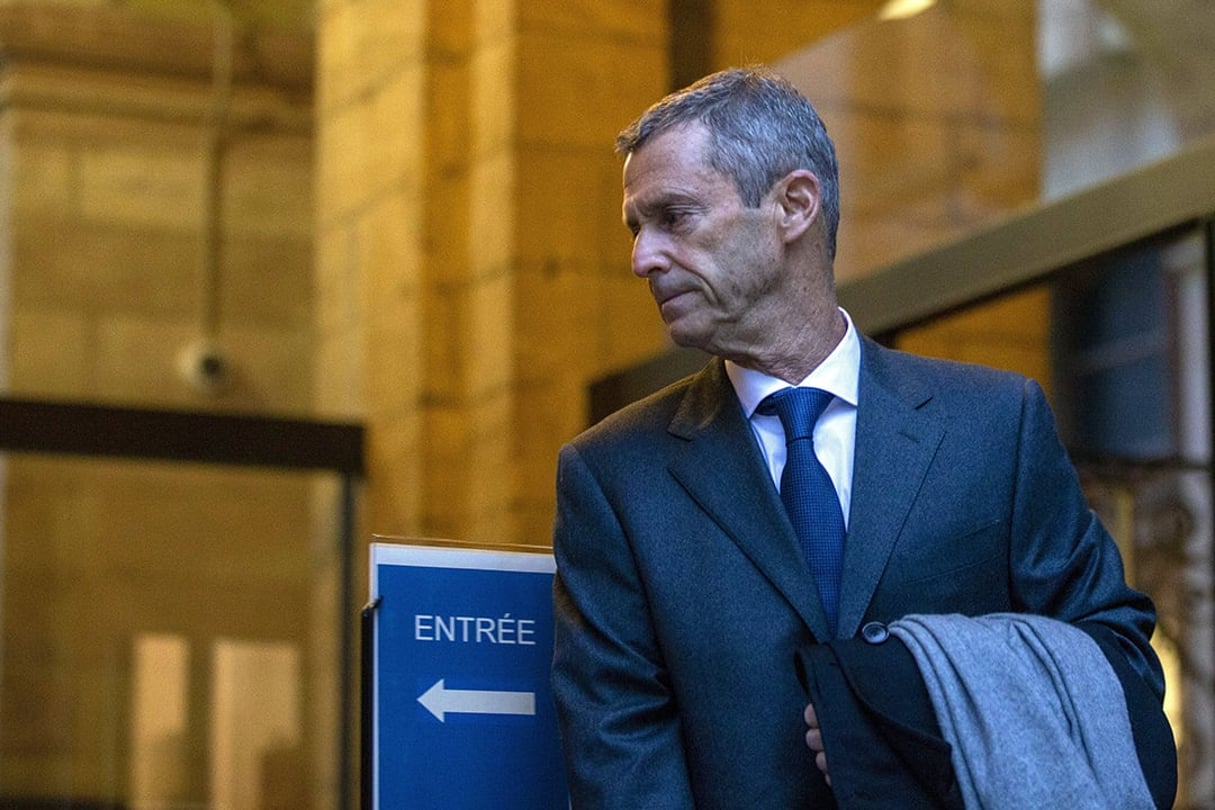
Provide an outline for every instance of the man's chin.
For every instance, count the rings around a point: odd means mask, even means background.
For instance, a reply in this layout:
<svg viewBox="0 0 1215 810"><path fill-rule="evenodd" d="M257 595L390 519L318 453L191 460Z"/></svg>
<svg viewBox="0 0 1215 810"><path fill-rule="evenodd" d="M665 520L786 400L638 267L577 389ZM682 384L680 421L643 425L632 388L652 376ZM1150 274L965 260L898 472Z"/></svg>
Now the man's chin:
<svg viewBox="0 0 1215 810"><path fill-rule="evenodd" d="M688 328L686 324L682 325L677 321L668 325L668 334L672 342L679 347L697 349L711 353L708 337L703 331Z"/></svg>

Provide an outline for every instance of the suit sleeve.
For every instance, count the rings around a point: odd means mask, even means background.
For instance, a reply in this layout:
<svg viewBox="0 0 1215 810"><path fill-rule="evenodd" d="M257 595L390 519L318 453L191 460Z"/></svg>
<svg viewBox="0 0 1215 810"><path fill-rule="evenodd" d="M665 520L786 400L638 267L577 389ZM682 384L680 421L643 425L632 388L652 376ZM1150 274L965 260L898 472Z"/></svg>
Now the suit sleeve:
<svg viewBox="0 0 1215 810"><path fill-rule="evenodd" d="M1025 381L1012 518L1013 597L1019 609L1072 623L1089 622L1103 626L1133 669L1160 698L1165 687L1160 664L1149 643L1155 624L1155 609L1147 596L1127 586L1121 556L1115 543L1087 504L1076 472L1056 433L1054 420L1041 388L1031 380Z"/></svg>
<svg viewBox="0 0 1215 810"><path fill-rule="evenodd" d="M622 522L589 468L575 448L565 447L559 455L554 550L558 568L554 586L555 643L552 677L573 808L693 808L693 804L677 712L649 615L646 596Z"/></svg>

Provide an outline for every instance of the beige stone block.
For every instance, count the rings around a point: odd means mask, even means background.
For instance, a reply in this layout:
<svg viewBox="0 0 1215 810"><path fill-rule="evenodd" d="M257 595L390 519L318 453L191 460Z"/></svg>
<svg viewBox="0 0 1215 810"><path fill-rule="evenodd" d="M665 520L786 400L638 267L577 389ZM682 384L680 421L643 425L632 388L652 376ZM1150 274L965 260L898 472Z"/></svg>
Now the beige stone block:
<svg viewBox="0 0 1215 810"><path fill-rule="evenodd" d="M628 41L578 40L525 32L518 43L520 58L518 73L517 138L523 143L543 143L553 145L582 145L610 149L616 134L643 110L666 93L667 64L665 47Z"/></svg>
<svg viewBox="0 0 1215 810"><path fill-rule="evenodd" d="M13 224L13 305L17 310L27 306L71 309L83 312L139 313L163 317L192 317L201 305L201 262L197 233L188 230L92 223L28 213L17 216Z"/></svg>
<svg viewBox="0 0 1215 810"><path fill-rule="evenodd" d="M872 20L883 0L778 0L774 2L755 3L748 0L721 0L714 5L716 17L715 31L720 32L714 48L715 62L713 69L757 63L773 63L806 46L829 38L840 31Z"/></svg>
<svg viewBox="0 0 1215 810"><path fill-rule="evenodd" d="M470 514L496 516L500 520L508 513L516 488L517 478L515 468L516 445L512 422L514 401L511 390L505 388L479 397L472 409L472 422L470 429L472 437L464 463L470 467L469 489L466 495L466 509ZM481 537L499 542L513 541L508 527L500 524L495 531Z"/></svg>
<svg viewBox="0 0 1215 810"><path fill-rule="evenodd" d="M358 22L356 3L351 0L322 0L317 10L316 37L316 109L321 120L326 120L349 103L356 94L355 89L359 77L353 66L357 50L355 28Z"/></svg>
<svg viewBox="0 0 1215 810"><path fill-rule="evenodd" d="M65 762L72 761L72 733L64 707L72 706L71 694L64 688L71 680L71 667L44 642L33 646L6 645L6 679L0 686L0 695L5 701L6 713L3 734L5 745L6 794L16 796L49 794L46 775L59 772ZM7 597L45 606L50 596L49 588L27 595L24 588L5 588ZM31 625L49 633L50 628L38 624L39 616L7 615L12 625Z"/></svg>
<svg viewBox="0 0 1215 810"><path fill-rule="evenodd" d="M471 436L469 415L459 407L430 407L425 412L424 432L418 445L425 463L421 507L425 530L429 535L462 540L462 520L468 507L465 497L468 487L467 447Z"/></svg>
<svg viewBox="0 0 1215 810"><path fill-rule="evenodd" d="M598 326L601 349L593 357L593 371L596 376L648 359L671 348L668 333L645 282L632 276L623 274L604 280L601 287Z"/></svg>
<svg viewBox="0 0 1215 810"><path fill-rule="evenodd" d="M189 128L199 133L216 116L211 67L212 35L207 30L181 28L192 33L172 43L162 42L165 60L144 62L149 52L140 50L141 44L126 37L127 50L111 59L102 53L86 54L82 48L57 59L50 53L39 54L39 58L26 58L36 45L15 58L8 71L8 98L15 108L33 113L68 113L106 129L115 125L130 128ZM225 99L224 122L233 130L273 128L305 134L311 124L311 82L313 70L309 43L302 32L293 35L282 29L272 32L264 29L247 38L237 37L235 84L229 97ZM129 25L125 31L114 31L114 40L148 29ZM72 47L61 39L49 48ZM78 30L90 29L90 23L81 19ZM122 48L108 43L102 48ZM196 60L194 54L206 54Z"/></svg>
<svg viewBox="0 0 1215 810"><path fill-rule="evenodd" d="M543 548L552 549L552 532L555 509L555 497L551 496L543 499L523 499L517 500L512 511L512 519L516 527L516 534L521 544Z"/></svg>
<svg viewBox="0 0 1215 810"><path fill-rule="evenodd" d="M427 291L423 298L423 320L425 336L423 343L424 359L423 394L427 401L449 404L461 401L463 394L467 370L467 360L463 350L464 342L461 300L451 289L433 289Z"/></svg>
<svg viewBox="0 0 1215 810"><path fill-rule="evenodd" d="M467 313L463 321L466 325L465 346L468 374L467 389L470 395L479 398L508 388L515 372L513 302L515 287L513 275L505 272L493 277L479 280L468 289Z"/></svg>
<svg viewBox="0 0 1215 810"><path fill-rule="evenodd" d="M521 370L516 390L519 418L515 425L518 469L521 536L540 531L546 538L551 528L556 453L560 446L587 426L587 392L589 384L609 372L642 359L646 359L668 348L666 333L643 283L627 275L611 283L601 277L553 279L524 271L519 278L519 335ZM527 417L539 413L545 414L543 420Z"/></svg>
<svg viewBox="0 0 1215 810"><path fill-rule="evenodd" d="M81 215L94 221L146 227L196 229L202 220L204 172L201 150L197 153L169 152L156 153L143 150L111 148L82 151L79 156L79 197Z"/></svg>
<svg viewBox="0 0 1215 810"><path fill-rule="evenodd" d="M653 355L669 346L666 331L645 284L623 268L617 277L606 274L561 273L557 276L529 266L520 273L516 318L521 359L549 373L560 373L573 368L589 376L602 374Z"/></svg>
<svg viewBox="0 0 1215 810"><path fill-rule="evenodd" d="M549 497L555 485L556 459L561 446L588 427L587 377L578 370L569 369L555 373L531 376L520 381L515 390L517 406L514 430L517 448L519 490L526 498Z"/></svg>
<svg viewBox="0 0 1215 810"><path fill-rule="evenodd" d="M199 336L197 328L183 323L160 321L134 316L99 319L97 326L93 391L102 401L162 405L191 403L196 395L179 373L177 364L180 353Z"/></svg>
<svg viewBox="0 0 1215 810"><path fill-rule="evenodd" d="M521 363L533 373L547 375L574 368L583 369L595 368L604 332L600 327L601 280L597 275L584 273L548 273L544 267L529 263L521 263L515 282L516 351Z"/></svg>
<svg viewBox="0 0 1215 810"><path fill-rule="evenodd" d="M225 326L217 339L230 355L233 369L231 383L219 399L241 409L300 415L311 412L313 395L312 337L307 330L250 329Z"/></svg>
<svg viewBox="0 0 1215 810"><path fill-rule="evenodd" d="M1042 143L1038 128L997 128L975 127L958 132L959 149L964 157L963 173L960 179L961 191L971 200L978 211L988 209L995 219L1020 210L1027 204L1038 201L1040 196Z"/></svg>
<svg viewBox="0 0 1215 810"><path fill-rule="evenodd" d="M453 539L483 543L511 542L513 533L506 523L514 490L513 459L514 447L510 427L512 403L507 391L470 401L467 406L428 409L424 444L427 463L427 497L424 505L427 526L433 531Z"/></svg>
<svg viewBox="0 0 1215 810"><path fill-rule="evenodd" d="M61 215L75 208L76 170L75 156L72 150L56 144L41 146L31 143L24 143L14 148L9 148L13 166L11 188L13 207L18 210L26 210L38 213L55 212Z"/></svg>
<svg viewBox="0 0 1215 810"><path fill-rule="evenodd" d="M900 219L854 217L844 214L841 219L835 270L838 283L865 276L911 256L938 246L959 235L956 229L944 226L940 221L915 221Z"/></svg>
<svg viewBox="0 0 1215 810"><path fill-rule="evenodd" d="M537 144L521 148L517 153L516 209L527 213L521 225L515 229L516 249L520 258L529 262L545 262L558 272L571 268L586 272L598 264L614 263L624 274L629 272L630 237L621 217L621 160L613 153L611 143L577 149L556 149Z"/></svg>
<svg viewBox="0 0 1215 810"><path fill-rule="evenodd" d="M1046 387L1050 382L1050 291L1047 285L1037 285L1026 290L1007 294L901 332L898 337L898 346L909 351L982 364L1017 371L1038 380Z"/></svg>
<svg viewBox="0 0 1215 810"><path fill-rule="evenodd" d="M426 164L432 183L439 183L466 174L470 156L473 122L482 112L474 108L472 83L476 74L463 59L438 59L430 63L427 88L427 117L425 124L428 134ZM477 93L476 100L481 104L481 94ZM489 99L487 103L493 104L495 100Z"/></svg>
<svg viewBox="0 0 1215 810"><path fill-rule="evenodd" d="M640 3L630 0L518 0L515 4L520 27L526 30L539 30L568 39L623 39L646 42L658 47L664 47L668 22L664 4ZM502 27L486 24L487 32ZM494 6L493 1L481 5Z"/></svg>
<svg viewBox="0 0 1215 810"><path fill-rule="evenodd" d="M480 32L478 27L489 8L495 13L509 15L513 5L513 0L450 0L443 3L427 2L427 54L432 62L455 59L462 61L479 40L474 39Z"/></svg>
<svg viewBox="0 0 1215 810"><path fill-rule="evenodd" d="M421 0L361 0L357 3L335 4L321 15L318 24L318 107L322 118L368 94L403 69L413 69L421 63L426 46L427 24L427 4Z"/></svg>
<svg viewBox="0 0 1215 810"><path fill-rule="evenodd" d="M516 391L517 404L516 433L517 457L516 464L518 485L514 511L521 543L550 546L555 505L556 460L560 446L587 427L587 379L579 370L566 370L521 381Z"/></svg>
<svg viewBox="0 0 1215 810"><path fill-rule="evenodd" d="M514 357L512 349L514 342L511 300L514 294L514 281L507 273L498 276L432 291L425 296L424 384L425 396L444 402L463 402L470 397L505 386L513 373Z"/></svg>
<svg viewBox="0 0 1215 810"><path fill-rule="evenodd" d="M324 231L349 218L372 194L363 181L367 174L368 150L373 134L364 128L361 108L357 105L350 105L325 114L319 122L317 130L316 199L318 225Z"/></svg>
<svg viewBox="0 0 1215 810"><path fill-rule="evenodd" d="M368 479L377 483L367 491L367 525L369 534L396 536L427 536L433 528L424 521L424 501L427 491L433 487L432 478L425 466L423 446L430 429L429 420L424 421L420 413L400 413L388 419L370 421L367 426L367 452Z"/></svg>
<svg viewBox="0 0 1215 810"><path fill-rule="evenodd" d="M311 138L295 136L268 136L253 138L235 138L226 145L223 157L223 178L221 221L225 231L232 232L310 238L314 224L312 163L313 155Z"/></svg>
<svg viewBox="0 0 1215 810"><path fill-rule="evenodd" d="M328 228L335 220L352 215L361 207L387 193L417 194L422 185L423 150L425 140L422 125L423 91L422 70L416 69L402 73L359 99L358 103L336 111L322 119L317 134L319 155L317 200L319 223Z"/></svg>
<svg viewBox="0 0 1215 810"><path fill-rule="evenodd" d="M512 154L504 151L475 162L470 172L469 227L469 267L472 277L479 278L498 271L509 263L515 252L514 233L516 220L515 195L515 160Z"/></svg>
<svg viewBox="0 0 1215 810"><path fill-rule="evenodd" d="M50 309L27 308L9 315L10 334L7 390L12 395L76 399L87 397L91 391L93 332L89 318L80 313Z"/></svg>
<svg viewBox="0 0 1215 810"><path fill-rule="evenodd" d="M249 327L305 330L311 328L313 320L314 280L311 242L306 237L246 235L230 235L223 241L222 272L217 292L220 299L220 315L222 323Z"/></svg>
<svg viewBox="0 0 1215 810"><path fill-rule="evenodd" d="M897 211L909 202L926 198L939 199L953 187L965 158L954 151L956 129L941 119L906 119L857 111L836 116L832 128L840 163L841 200L855 216L871 216L881 211Z"/></svg>
<svg viewBox="0 0 1215 810"><path fill-rule="evenodd" d="M474 208L479 207L471 198L470 181L466 167L459 173L432 179L425 201L429 215L425 218L424 265L424 276L429 283L441 285L465 283L474 275L470 257L480 250L481 240L470 224ZM490 212L483 212L480 217L487 218Z"/></svg>
<svg viewBox="0 0 1215 810"><path fill-rule="evenodd" d="M88 462L58 457L13 454L6 459L5 501L7 525L5 551L7 584L45 582L55 569L82 567L86 569L97 563L98 554L91 540L90 522L91 506L85 491L90 468ZM19 632L21 627L14 625L9 633ZM9 606L22 600L11 600Z"/></svg>
<svg viewBox="0 0 1215 810"><path fill-rule="evenodd" d="M9 101L21 111L75 114L81 120L104 126L126 119L127 125L162 127L166 122L186 123L195 130L205 121L210 100L208 83L201 75L190 76L191 68L179 64L165 71L166 64L153 67L138 64L139 55L122 65L106 64L106 57L97 54L95 61L77 51L70 58L56 59L48 53L42 58L17 58L11 65L8 76ZM80 21L81 30L90 27L88 22Z"/></svg>
<svg viewBox="0 0 1215 810"><path fill-rule="evenodd" d="M1037 62L1038 16L1036 6L1009 0L994 4L983 2L960 4L954 14L958 27L971 49L978 57L983 89L989 96L987 109L998 110L1004 119L1021 126L1035 126L1040 115L1042 86L1039 79Z"/></svg>
<svg viewBox="0 0 1215 810"><path fill-rule="evenodd" d="M889 118L856 110L826 112L840 156L842 190L841 247L836 276L844 278L910 255L929 246L997 222L1038 197L1038 136L1034 130L1012 129L974 119L951 121L944 119Z"/></svg>
<svg viewBox="0 0 1215 810"><path fill-rule="evenodd" d="M429 401L424 412L425 426L422 447L427 466L428 481L446 482L435 491L448 491L457 497L466 490L468 473L465 463L461 460L467 457L476 434L473 412L476 403L468 402L435 403Z"/></svg>
<svg viewBox="0 0 1215 810"><path fill-rule="evenodd" d="M423 363L424 353L421 335L419 305L402 309L392 320L383 322L368 333L367 395L365 412L367 417L376 420L391 417L396 414L417 410L421 405L425 374Z"/></svg>
<svg viewBox="0 0 1215 810"><path fill-rule="evenodd" d="M1051 376L1048 351L1030 341L1022 342L1011 341L1007 338L996 340L973 335L955 333L945 330L931 330L906 335L900 334L897 343L900 349L918 354L980 364L1016 372L1038 380L1043 387L1049 389Z"/></svg>
<svg viewBox="0 0 1215 810"><path fill-rule="evenodd" d="M1036 117L1038 80L1032 57L1009 58L1009 52L1034 53L1033 25L1003 26L996 17L977 21L940 5L928 12L894 24L870 20L803 48L781 61L781 66L817 105L882 110L889 117L935 118L956 121L1015 122L1022 125ZM1019 37L1025 48L1014 47Z"/></svg>
<svg viewBox="0 0 1215 810"><path fill-rule="evenodd" d="M361 0L314 0L314 10L317 20L318 27L326 16L333 13L342 6L357 4Z"/></svg>
<svg viewBox="0 0 1215 810"><path fill-rule="evenodd" d="M484 159L508 149L515 141L516 120L525 113L519 108L524 90L516 90L516 64L520 58L518 46L513 39L479 47L472 55L470 63L471 105L471 151L473 159Z"/></svg>
<svg viewBox="0 0 1215 810"><path fill-rule="evenodd" d="M201 122L206 118L202 108L193 111L183 120L166 119L158 116L121 115L97 109L95 105L67 106L40 101L38 107L19 106L10 111L13 142L19 146L54 147L66 149L73 154L94 153L113 151L138 154L144 151L168 154L197 155L200 167L205 140ZM55 81L75 81L80 71L70 71ZM125 74L122 80L131 81Z"/></svg>
<svg viewBox="0 0 1215 810"><path fill-rule="evenodd" d="M364 317L363 275L360 246L356 223L340 224L320 232L316 241L315 280L313 286L315 294L313 305L317 331L323 335L354 328Z"/></svg>
<svg viewBox="0 0 1215 810"><path fill-rule="evenodd" d="M367 394L367 338L364 329L357 326L345 331L322 334L315 339L313 406L318 417L356 421L364 420L368 411Z"/></svg>
<svg viewBox="0 0 1215 810"><path fill-rule="evenodd" d="M509 504L505 505L487 501L473 505L465 522L461 535L480 547L491 548L516 545L518 541L513 509Z"/></svg>
<svg viewBox="0 0 1215 810"><path fill-rule="evenodd" d="M394 74L368 98L369 103L363 109L363 125L370 135L368 173L363 179L367 186L379 192L389 189L419 189L422 183L425 152L425 140L421 133L425 131L422 125L425 113L425 72L417 67L410 67Z"/></svg>
<svg viewBox="0 0 1215 810"><path fill-rule="evenodd" d="M384 195L363 211L357 225L358 259L366 295L364 306L368 317L375 323L395 317L395 310L405 302L414 300L420 293L422 282L423 219L422 200L399 191ZM443 222L448 224L449 216L444 211Z"/></svg>
<svg viewBox="0 0 1215 810"><path fill-rule="evenodd" d="M316 111L312 89L314 72L309 68L298 83L293 82L284 87L271 84L243 84L239 79L224 119L226 137L239 141L251 137L264 136L268 132L288 138L311 138L315 123ZM258 71L271 81L272 75L280 66L290 70L280 58L291 58L271 50L256 57L265 61L259 64ZM311 50L300 47L299 51L310 58ZM184 124L196 119L186 118Z"/></svg>
<svg viewBox="0 0 1215 810"><path fill-rule="evenodd" d="M869 267L908 256L930 244L998 221L1037 197L1037 165L1038 141L1035 134L986 126L974 121L951 122L944 119L885 118L858 110L837 114L831 124L840 157L842 190L841 244L869 255L860 263ZM901 250L881 236L882 229L893 229L892 240L901 227L915 232ZM859 255L840 250L839 277L857 271Z"/></svg>
<svg viewBox="0 0 1215 810"><path fill-rule="evenodd" d="M1033 26L1012 26L984 21L980 25L963 17L954 17L942 8L922 16L922 25L911 25L901 45L902 74L907 80L902 88L904 105L919 113L926 101L930 113L950 115L972 115L983 119L1025 122L1037 107L1037 70L1034 58L1036 33ZM1019 51L1021 58L1009 61L1007 55Z"/></svg>
<svg viewBox="0 0 1215 810"><path fill-rule="evenodd" d="M470 23L474 42L479 46L512 38L523 24L526 16L533 7L544 4L533 0L473 0Z"/></svg>

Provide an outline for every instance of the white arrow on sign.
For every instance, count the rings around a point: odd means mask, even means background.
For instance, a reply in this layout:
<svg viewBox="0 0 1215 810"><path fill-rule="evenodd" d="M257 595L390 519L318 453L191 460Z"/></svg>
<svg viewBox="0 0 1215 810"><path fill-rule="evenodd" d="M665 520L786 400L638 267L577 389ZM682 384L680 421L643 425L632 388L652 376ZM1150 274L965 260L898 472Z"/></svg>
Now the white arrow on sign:
<svg viewBox="0 0 1215 810"><path fill-rule="evenodd" d="M535 693L529 692L455 690L446 689L444 679L441 679L416 699L441 722L445 722L445 714L450 713L511 715L535 715Z"/></svg>

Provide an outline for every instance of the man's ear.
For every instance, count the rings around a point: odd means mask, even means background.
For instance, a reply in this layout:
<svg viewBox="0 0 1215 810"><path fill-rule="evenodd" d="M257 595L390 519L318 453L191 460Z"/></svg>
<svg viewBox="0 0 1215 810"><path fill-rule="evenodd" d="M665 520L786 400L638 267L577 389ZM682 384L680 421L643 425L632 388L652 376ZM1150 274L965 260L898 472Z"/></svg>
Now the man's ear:
<svg viewBox="0 0 1215 810"><path fill-rule="evenodd" d="M791 172L779 181L774 189L776 202L780 210L780 224L785 241L790 242L797 240L805 233L819 216L821 197L819 181L811 171L799 169Z"/></svg>

